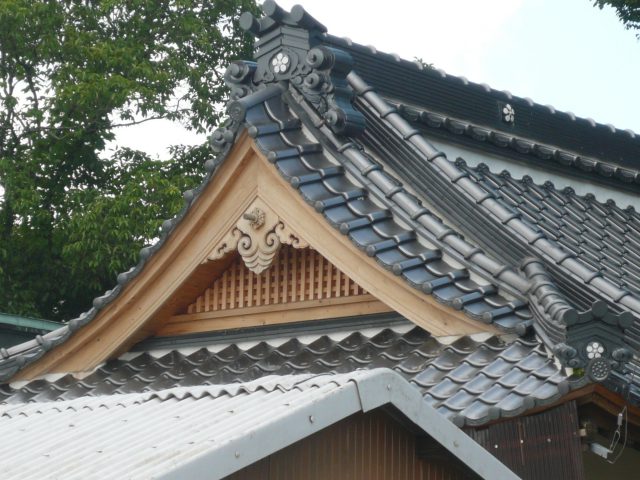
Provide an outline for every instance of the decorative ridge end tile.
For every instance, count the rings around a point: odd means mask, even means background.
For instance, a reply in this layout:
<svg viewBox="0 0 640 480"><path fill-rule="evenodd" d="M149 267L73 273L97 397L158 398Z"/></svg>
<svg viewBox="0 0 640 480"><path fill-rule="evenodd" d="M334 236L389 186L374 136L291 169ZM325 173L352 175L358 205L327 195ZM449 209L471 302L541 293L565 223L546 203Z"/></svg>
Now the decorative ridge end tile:
<svg viewBox="0 0 640 480"><path fill-rule="evenodd" d="M242 14L239 25L256 37L256 62L238 62L231 65L225 75L225 81L232 88L232 101L228 106L229 111L236 107L233 97L239 98L266 85L287 82L300 92L316 110L334 133L349 136L357 136L365 130L364 116L352 107L353 92L346 79L354 64L351 55L342 50L321 44L326 28L298 5L288 12L269 0L262 5L264 16L256 19L251 13Z"/></svg>
<svg viewBox="0 0 640 480"><path fill-rule="evenodd" d="M535 315L534 328L546 344L566 367L584 369L586 374L591 381L602 382L608 378L612 370L623 372L627 363L633 359L633 351L624 341L624 331L632 326L634 316L628 311L620 313L612 311L608 304L601 300L594 301L587 311L579 312L571 305L559 291L541 260L529 257L523 261L522 268L531 282L529 293Z"/></svg>

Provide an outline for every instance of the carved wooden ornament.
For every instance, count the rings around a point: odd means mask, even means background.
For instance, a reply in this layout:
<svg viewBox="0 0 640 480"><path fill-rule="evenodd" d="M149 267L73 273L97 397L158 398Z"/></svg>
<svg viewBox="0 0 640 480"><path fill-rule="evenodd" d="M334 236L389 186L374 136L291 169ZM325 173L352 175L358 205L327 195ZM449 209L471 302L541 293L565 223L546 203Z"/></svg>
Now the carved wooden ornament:
<svg viewBox="0 0 640 480"><path fill-rule="evenodd" d="M306 248L310 245L283 222L278 215L259 199L256 199L247 209L238 221L214 248L203 263L220 259L233 250L237 250L248 269L256 274L259 274L270 267L277 252L282 244L290 245L296 248Z"/></svg>

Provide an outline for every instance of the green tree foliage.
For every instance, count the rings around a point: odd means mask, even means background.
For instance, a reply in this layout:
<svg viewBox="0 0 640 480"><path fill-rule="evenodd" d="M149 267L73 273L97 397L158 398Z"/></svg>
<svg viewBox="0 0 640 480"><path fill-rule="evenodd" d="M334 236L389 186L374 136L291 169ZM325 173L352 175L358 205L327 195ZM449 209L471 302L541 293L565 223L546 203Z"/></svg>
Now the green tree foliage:
<svg viewBox="0 0 640 480"><path fill-rule="evenodd" d="M638 30L640 31L640 0L595 0L593 4L597 6L601 9L607 6L613 7L616 11L618 18L620 19L627 29ZM640 38L640 32L636 35Z"/></svg>
<svg viewBox="0 0 640 480"><path fill-rule="evenodd" d="M205 147L174 149L167 163L150 159L142 153L124 150L105 160L104 146L114 136L114 128L157 118L175 119L199 132L209 131L221 118L219 106L226 96L221 76L230 60L251 57L251 43L234 22L243 10L256 10L254 0L0 0L0 311L66 320L88 308L93 297L114 285L116 274L137 263L137 250L156 237L159 224L182 207L181 191L192 187L201 180L202 163L209 154Z"/></svg>

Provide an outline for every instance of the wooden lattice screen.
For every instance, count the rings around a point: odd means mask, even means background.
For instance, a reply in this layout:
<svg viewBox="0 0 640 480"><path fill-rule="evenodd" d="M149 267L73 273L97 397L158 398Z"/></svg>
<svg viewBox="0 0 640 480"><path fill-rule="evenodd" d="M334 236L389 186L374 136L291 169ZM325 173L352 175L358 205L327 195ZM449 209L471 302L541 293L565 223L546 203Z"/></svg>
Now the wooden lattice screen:
<svg viewBox="0 0 640 480"><path fill-rule="evenodd" d="M257 275L247 269L241 258L237 258L224 273L209 286L188 308L188 314L261 306L281 304L323 299L364 295L368 293L314 250L310 249L297 249L287 246L283 246L269 269Z"/></svg>

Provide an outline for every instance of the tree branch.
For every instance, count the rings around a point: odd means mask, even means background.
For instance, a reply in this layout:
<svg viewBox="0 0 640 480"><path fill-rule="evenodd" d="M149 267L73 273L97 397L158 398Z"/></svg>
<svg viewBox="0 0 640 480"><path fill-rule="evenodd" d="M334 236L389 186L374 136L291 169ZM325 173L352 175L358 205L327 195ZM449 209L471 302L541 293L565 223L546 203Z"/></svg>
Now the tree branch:
<svg viewBox="0 0 640 480"><path fill-rule="evenodd" d="M137 120L129 122L122 123L116 124L112 124L113 129L114 128L125 127L137 125L150 121L155 120L159 120L167 118L167 115L159 115L157 116L147 117L141 120Z"/></svg>

